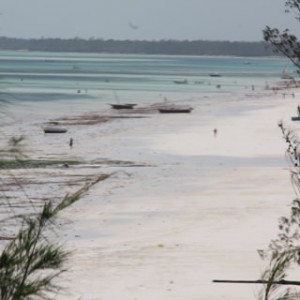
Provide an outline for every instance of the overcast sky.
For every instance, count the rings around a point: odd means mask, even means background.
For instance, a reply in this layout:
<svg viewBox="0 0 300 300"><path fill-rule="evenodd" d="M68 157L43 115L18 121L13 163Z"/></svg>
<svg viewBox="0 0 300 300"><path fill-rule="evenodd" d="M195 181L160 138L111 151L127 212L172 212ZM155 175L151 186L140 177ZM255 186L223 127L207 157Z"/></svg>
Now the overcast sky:
<svg viewBox="0 0 300 300"><path fill-rule="evenodd" d="M78 37L82 38L125 39L154 40L168 39L189 40L220 40L243 41L262 41L262 31L266 25L283 29L288 28L300 29L300 24L295 21L292 14L285 14L284 0L0 0L0 36L31 38L50 37L69 38Z"/></svg>

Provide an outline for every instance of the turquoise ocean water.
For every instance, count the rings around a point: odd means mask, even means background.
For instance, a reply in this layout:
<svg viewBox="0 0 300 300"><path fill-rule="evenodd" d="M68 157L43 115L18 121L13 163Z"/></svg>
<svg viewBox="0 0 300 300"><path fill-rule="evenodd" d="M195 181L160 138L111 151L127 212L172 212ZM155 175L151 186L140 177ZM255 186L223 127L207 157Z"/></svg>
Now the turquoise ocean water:
<svg viewBox="0 0 300 300"><path fill-rule="evenodd" d="M178 99L184 95L217 95L251 91L255 85L255 90L263 89L266 85L271 84L279 80L283 70L287 68L289 72L294 72L293 65L285 58L251 58L217 57L166 56L100 54L48 53L33 53L25 52L0 52L0 74L1 100L8 100L16 103L32 102L66 101L86 102L91 101L104 104L119 101L140 103L144 101L157 102L169 97ZM211 73L219 73L221 77L210 77ZM179 84L174 82L187 80L187 84Z"/></svg>

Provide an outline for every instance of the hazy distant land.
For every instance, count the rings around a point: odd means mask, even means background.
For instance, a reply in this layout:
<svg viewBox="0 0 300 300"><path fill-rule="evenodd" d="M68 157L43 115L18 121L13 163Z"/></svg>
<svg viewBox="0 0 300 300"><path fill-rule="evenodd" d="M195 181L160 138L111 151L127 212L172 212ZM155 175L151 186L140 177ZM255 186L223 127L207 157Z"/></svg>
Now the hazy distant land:
<svg viewBox="0 0 300 300"><path fill-rule="evenodd" d="M134 54L155 54L178 55L206 55L219 56L217 55L260 57L265 56L272 56L276 55L273 49L264 42L253 42L209 41L201 40L189 41L169 40L151 41L129 40L108 40L91 38L89 39L74 38L70 39L50 38L28 39L0 37L0 50L21 50L34 51L57 52L71 52L94 53L111 53Z"/></svg>

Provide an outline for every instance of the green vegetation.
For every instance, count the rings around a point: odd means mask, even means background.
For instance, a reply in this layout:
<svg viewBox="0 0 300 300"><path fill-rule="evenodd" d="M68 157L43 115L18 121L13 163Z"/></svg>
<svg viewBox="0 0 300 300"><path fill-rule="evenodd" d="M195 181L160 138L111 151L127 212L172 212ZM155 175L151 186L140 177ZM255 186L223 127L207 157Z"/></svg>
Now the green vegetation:
<svg viewBox="0 0 300 300"><path fill-rule="evenodd" d="M49 237L47 234L53 225L56 218L60 211L68 207L78 200L94 185L100 181L107 179L110 175L101 175L92 182L86 185L73 194L65 197L58 205L54 205L51 201L45 203L40 213L32 217L27 217L23 216L23 221L24 225L15 238L8 243L0 255L0 300L16 300L29 299L33 296L44 299L50 299L51 295L59 290L59 286L54 284L53 280L63 272L63 264L68 257L68 253L61 246L54 242L49 241Z"/></svg>
<svg viewBox="0 0 300 300"><path fill-rule="evenodd" d="M207 41L203 40L187 41L170 40L150 41L126 40L110 40L96 39L92 38L87 40L78 38L68 39L53 38L33 39L27 39L0 37L0 50L23 50L34 51L57 52L73 52L96 53L113 53L136 54L159 54L182 55L219 55L242 56L274 56L274 52L266 47L266 43L262 41L258 42L241 42L219 41Z"/></svg>
<svg viewBox="0 0 300 300"><path fill-rule="evenodd" d="M289 217L282 217L279 222L279 233L276 239L271 242L267 251L261 251L263 257L269 258L269 265L261 277L268 282L267 283L261 293L260 298L265 300L274 299L299 299L300 295L298 291L294 289L284 287L278 283L286 277L289 269L293 266L300 266L300 176L299 161L300 157L298 151L299 140L296 134L292 131L285 128L282 123L278 124L282 131L284 139L288 144L288 148L286 154L297 169L291 170L291 177L293 186L297 197L292 203ZM291 60L296 67L300 68L300 43L297 37L287 29L281 32L278 28L271 28L267 26L263 32L265 41L269 43L279 52ZM300 21L300 0L285 0L286 13L293 12L296 19ZM300 285L298 280L294 285Z"/></svg>
<svg viewBox="0 0 300 300"><path fill-rule="evenodd" d="M300 68L300 43L296 35L290 33L289 28L281 32L278 28L270 28L268 25L263 32L265 41L269 43L279 52L291 60L296 67ZM300 22L300 0L285 0L286 13L294 12L295 18Z"/></svg>
<svg viewBox="0 0 300 300"><path fill-rule="evenodd" d="M270 242L269 248L265 251L259 251L262 258L270 260L268 266L262 275L262 280L267 282L262 290L260 294L260 299L266 300L293 299L299 299L300 293L293 288L287 288L285 278L287 277L288 271L291 267L300 265L300 185L299 154L296 146L299 142L297 135L292 130L285 128L281 121L278 125L282 131L284 140L288 143L288 148L286 154L288 159L294 164L294 161L296 161L297 170L291 170L291 177L293 186L297 197L293 202L291 206L290 215L287 217L281 217L279 221L279 232L277 237ZM300 281L293 281L291 285L300 285Z"/></svg>

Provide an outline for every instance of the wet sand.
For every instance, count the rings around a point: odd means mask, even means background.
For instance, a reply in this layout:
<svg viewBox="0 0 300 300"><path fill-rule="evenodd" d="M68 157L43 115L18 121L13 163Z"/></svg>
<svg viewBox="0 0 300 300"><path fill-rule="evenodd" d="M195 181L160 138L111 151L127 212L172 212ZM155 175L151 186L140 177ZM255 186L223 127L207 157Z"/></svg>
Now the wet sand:
<svg viewBox="0 0 300 300"><path fill-rule="evenodd" d="M175 299L245 300L254 298L260 286L234 285L212 283L212 279L258 279L266 264L259 258L257 250L267 248L269 241L277 235L277 221L280 216L287 214L294 195L290 182L289 163L284 156L286 145L277 124L279 120L284 120L289 126L298 127L289 120L295 115L299 96L282 98L279 94L219 102L209 101L205 104L196 98L186 101L196 109L190 114L149 114L144 118L119 119L112 122L85 126L73 125L66 135L44 136L36 129L41 127L39 122L34 122L28 127L15 124L11 131L12 135L18 127L30 135L28 148L40 157L58 157L82 159L92 161L104 159L135 162L131 165L110 164L94 169L78 169L71 167L61 173L97 175L102 172L108 173L115 172L113 176L93 187L83 199L61 214L61 242L73 253L67 265L68 270L61 278L60 282L65 289L58 299L158 300ZM71 136L75 142L71 150L68 144ZM218 129L217 135L212 134L214 127Z"/></svg>

